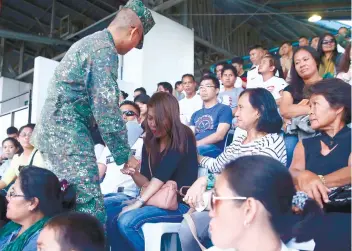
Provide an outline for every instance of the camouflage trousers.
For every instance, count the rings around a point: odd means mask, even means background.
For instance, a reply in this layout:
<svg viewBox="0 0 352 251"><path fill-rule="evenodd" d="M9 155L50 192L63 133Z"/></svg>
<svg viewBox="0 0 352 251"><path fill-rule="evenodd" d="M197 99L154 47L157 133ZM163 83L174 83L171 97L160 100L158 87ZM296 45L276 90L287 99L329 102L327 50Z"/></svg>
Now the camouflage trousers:
<svg viewBox="0 0 352 251"><path fill-rule="evenodd" d="M95 157L75 155L61 155L46 153L42 153L44 161L45 167L50 170L61 180L66 179L70 185L73 185L76 190L76 205L74 211L86 213L95 216L104 226L106 222L106 214L105 212L103 196L101 192L100 186L98 169Z"/></svg>

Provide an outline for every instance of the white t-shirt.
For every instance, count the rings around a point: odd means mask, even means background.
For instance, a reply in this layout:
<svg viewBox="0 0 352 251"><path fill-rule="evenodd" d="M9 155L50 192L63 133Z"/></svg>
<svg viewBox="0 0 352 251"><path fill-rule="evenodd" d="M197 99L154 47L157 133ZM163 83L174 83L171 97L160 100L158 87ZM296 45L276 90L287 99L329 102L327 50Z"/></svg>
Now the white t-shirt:
<svg viewBox="0 0 352 251"><path fill-rule="evenodd" d="M258 73L259 66L253 66L247 73L247 83L246 87L247 89L251 88L255 88L262 83L263 83L263 79L262 75Z"/></svg>
<svg viewBox="0 0 352 251"><path fill-rule="evenodd" d="M196 95L189 99L186 97L179 101L180 114L181 122L185 124L185 125L189 125L191 118L194 112L198 111L198 110L202 109L203 105L203 101L200 96L196 94Z"/></svg>
<svg viewBox="0 0 352 251"><path fill-rule="evenodd" d="M128 195L132 197L136 197L138 193L138 188L131 176L123 174L120 170L122 169L124 165L117 166L113 158L109 149L105 147L97 163L101 163L107 166L105 178L101 184L101 190L104 195L111 193L117 193L119 187L123 187L123 193ZM142 155L143 138L139 137L131 149L135 158L140 160Z"/></svg>
<svg viewBox="0 0 352 251"><path fill-rule="evenodd" d="M280 92L281 91L288 85L286 81L284 79L274 76L268 80L264 82L263 82L261 86L256 86L259 87L264 88L271 92L272 96L273 94L274 99L278 99L281 97Z"/></svg>
<svg viewBox="0 0 352 251"><path fill-rule="evenodd" d="M261 86L263 82L263 78L261 74L260 74L258 70L259 70L259 66L253 66L247 73L247 83L246 88L257 88L261 87ZM279 72L277 71L276 70L275 76L279 77Z"/></svg>

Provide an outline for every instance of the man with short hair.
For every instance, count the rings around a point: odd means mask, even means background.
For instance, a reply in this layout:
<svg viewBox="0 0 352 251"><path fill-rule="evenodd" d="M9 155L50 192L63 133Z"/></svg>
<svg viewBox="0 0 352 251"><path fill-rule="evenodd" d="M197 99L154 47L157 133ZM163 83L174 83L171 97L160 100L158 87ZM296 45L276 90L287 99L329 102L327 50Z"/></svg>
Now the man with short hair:
<svg viewBox="0 0 352 251"><path fill-rule="evenodd" d="M220 82L221 80L221 73L223 68L225 64L228 64L224 62L220 62L218 63L217 64L215 68L215 72L216 76L217 77Z"/></svg>
<svg viewBox="0 0 352 251"><path fill-rule="evenodd" d="M229 131L232 121L232 112L230 107L217 102L217 96L219 92L220 86L218 79L212 76L204 76L200 83L200 95L204 103L203 109L197 111L192 115L191 122L191 129L194 131L197 142L197 148L200 155L216 158L223 150L227 133Z"/></svg>
<svg viewBox="0 0 352 251"><path fill-rule="evenodd" d="M185 96L184 92L183 85L182 81L177 81L175 84L174 95L178 101L182 100Z"/></svg>
<svg viewBox="0 0 352 251"><path fill-rule="evenodd" d="M141 94L145 94L146 96L147 93L144 87L140 87L134 90L134 92L133 98L134 98Z"/></svg>
<svg viewBox="0 0 352 251"><path fill-rule="evenodd" d="M240 94L243 90L242 86L238 88L235 87L235 83L237 78L240 79L237 75L237 71L236 70L232 65L228 64L229 65L225 65L222 71L222 81L224 88L224 90L219 93L218 97L218 101L221 103L230 107L232 111L233 118L237 108L238 100Z"/></svg>
<svg viewBox="0 0 352 251"><path fill-rule="evenodd" d="M192 74L186 74L182 76L182 83L184 92L186 93L185 98L179 101L180 115L181 122L185 124L185 125L189 125L193 113L201 109L203 104L203 102L200 96L196 94L196 90L197 84Z"/></svg>
<svg viewBox="0 0 352 251"><path fill-rule="evenodd" d="M161 82L157 84L157 92L167 92L171 94L172 96L173 92L173 88L172 85L168 82Z"/></svg>
<svg viewBox="0 0 352 251"><path fill-rule="evenodd" d="M40 151L46 164L46 168L54 172L60 180L66 179L75 189L77 193L75 210L93 215L99 219L102 224L106 224L106 217L104 203L100 188L93 142L90 130L95 122L98 126L101 136L111 152L117 164L127 163L128 168L138 168L139 162L132 155L127 138L127 132L119 106L119 97L120 91L117 84L118 74L118 55L124 55L134 48L142 49L144 37L151 29L155 23L150 10L144 6L143 2L139 0L130 0L116 15L108 28L85 37L73 44L56 68L48 88L48 96L43 107L40 118L34 131L31 140L32 145Z"/></svg>
<svg viewBox="0 0 352 251"><path fill-rule="evenodd" d="M309 46L309 41L307 37L303 36L302 36L300 37L299 38L299 45L300 47L305 46Z"/></svg>
<svg viewBox="0 0 352 251"><path fill-rule="evenodd" d="M264 50L262 46L260 45L255 45L251 47L250 46L249 52L250 56L250 60L253 64L250 70L248 71L247 76L247 82L248 83L244 84L246 88L255 88L263 82L262 76L258 73L258 68L261 60L264 56Z"/></svg>
<svg viewBox="0 0 352 251"><path fill-rule="evenodd" d="M350 30L343 26L339 28L338 33L336 36L337 45L337 49L339 53L344 53L345 49L349 43L351 43L350 39L349 38L351 33Z"/></svg>
<svg viewBox="0 0 352 251"><path fill-rule="evenodd" d="M285 80L291 77L289 76L292 63L293 52L292 45L290 42L286 41L281 44L280 48L282 52L282 55L280 59L280 62L283 72Z"/></svg>
<svg viewBox="0 0 352 251"><path fill-rule="evenodd" d="M12 138L17 139L18 137L18 129L16 127L12 126L8 128L7 129L7 136Z"/></svg>
<svg viewBox="0 0 352 251"><path fill-rule="evenodd" d="M262 75L263 79L263 83L261 87L266 89L271 92L278 106L280 105L281 98L283 90L288 84L286 83L284 79L274 76L276 70L274 57L269 54L267 54L261 61L258 71Z"/></svg>
<svg viewBox="0 0 352 251"><path fill-rule="evenodd" d="M121 165L117 165L113 158L109 149L105 147L97 162L98 162L100 180L103 179L102 183L100 185L103 195L111 194L110 195L111 198L113 193L115 197L117 194L119 197L124 196L128 196L132 198L136 197L138 193L138 189L131 176L129 175L122 174L120 170L125 166ZM120 109L123 115L123 118L126 123L126 127L128 132L128 142L131 147L132 153L137 159L141 159L141 154L143 143L143 139L140 137L143 132L141 127L138 123L140 112L139 106L135 103L131 101L125 101L120 105Z"/></svg>
<svg viewBox="0 0 352 251"><path fill-rule="evenodd" d="M240 77L242 81L243 82L247 82L247 71L244 71L243 67L244 61L241 57L236 57L232 59L232 64L235 68L237 72L239 78ZM234 85L237 87L239 87L235 85L237 84Z"/></svg>
<svg viewBox="0 0 352 251"><path fill-rule="evenodd" d="M311 47L315 49L316 51L318 48L319 40L320 40L319 36L314 36L311 41Z"/></svg>

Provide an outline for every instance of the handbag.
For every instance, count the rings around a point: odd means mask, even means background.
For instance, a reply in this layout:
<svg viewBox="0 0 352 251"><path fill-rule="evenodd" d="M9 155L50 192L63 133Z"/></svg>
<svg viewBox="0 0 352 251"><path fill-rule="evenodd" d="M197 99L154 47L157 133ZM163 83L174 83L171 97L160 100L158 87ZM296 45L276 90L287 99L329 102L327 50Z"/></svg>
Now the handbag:
<svg viewBox="0 0 352 251"><path fill-rule="evenodd" d="M175 181L169 180L150 198L146 201L145 205L158 207L159 208L169 210L177 210L178 208L178 204L177 197L178 193L177 188L177 184ZM148 163L151 176L152 178L153 176L150 160L150 154L148 158ZM142 186L140 194L141 195L143 194L144 190L149 184L149 182L148 182Z"/></svg>
<svg viewBox="0 0 352 251"><path fill-rule="evenodd" d="M351 184L347 185L345 185L332 190L328 195L329 199L329 202L324 205L324 207L325 211L330 212L351 212Z"/></svg>

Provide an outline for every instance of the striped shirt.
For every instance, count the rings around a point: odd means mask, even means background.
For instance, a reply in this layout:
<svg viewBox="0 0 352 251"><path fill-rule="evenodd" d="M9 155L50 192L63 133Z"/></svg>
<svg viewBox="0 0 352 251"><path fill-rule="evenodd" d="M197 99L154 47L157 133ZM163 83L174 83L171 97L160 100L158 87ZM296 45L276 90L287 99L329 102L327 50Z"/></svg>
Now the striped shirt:
<svg viewBox="0 0 352 251"><path fill-rule="evenodd" d="M225 165L230 162L242 156L251 155L263 155L271 157L279 161L286 166L286 158L287 160L285 143L283 137L276 133L272 134L268 134L249 143L243 144L243 142L246 138L246 132L244 131L237 136L229 146L225 148L224 152L222 153L216 158L205 157L201 160L200 165L205 168L214 173L219 173L223 170Z"/></svg>

